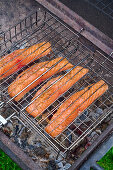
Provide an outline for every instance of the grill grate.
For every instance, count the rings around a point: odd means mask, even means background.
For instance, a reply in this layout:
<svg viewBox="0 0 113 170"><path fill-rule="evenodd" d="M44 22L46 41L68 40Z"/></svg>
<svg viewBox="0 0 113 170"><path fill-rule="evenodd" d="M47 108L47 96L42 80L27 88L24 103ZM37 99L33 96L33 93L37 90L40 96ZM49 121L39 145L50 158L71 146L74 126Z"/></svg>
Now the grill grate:
<svg viewBox="0 0 113 170"><path fill-rule="evenodd" d="M87 0L88 2L96 8L100 10L102 13L106 14L109 18L113 19L113 0Z"/></svg>
<svg viewBox="0 0 113 170"><path fill-rule="evenodd" d="M12 107L14 111L12 115L6 116L6 120L10 119L10 117L16 114L31 128L32 128L44 138L50 144L58 151L61 149L65 152L70 149L71 149L76 145L91 131L107 116L112 112L113 108L113 94L112 96L113 88L113 69L112 71L113 63L110 58L103 55L98 52L93 52L84 45L85 41L81 43L81 38L79 37L79 33L75 33L56 18L49 13L42 10L39 10L34 13L26 18L10 29L6 32L2 34L3 40L2 39L1 50L2 48L1 56L5 55L13 51L24 47L28 48L34 44L39 43L43 41L50 42L52 47L52 51L49 55L32 62L32 64L29 64L10 76L2 80L0 84L2 97L2 101L7 105ZM67 99L74 93L93 83L95 83L102 79L108 84L109 88L107 92L99 98L92 104L81 114L59 135L55 138L53 138L45 132L45 128L48 122L51 117L63 102ZM41 62L48 61L48 63L53 59L60 56L67 59L75 66L70 70L59 73L58 72L37 86L29 92L18 102L16 102L13 100L15 96L12 98L10 98L8 92L8 88L18 75L27 68L30 70L31 65ZM61 78L57 80L57 82L68 74L72 70L79 65L84 68L88 68L89 72L71 87L68 91L63 94L51 105L47 108L41 116L33 118L26 112L26 108L33 102L31 100L36 92L47 82L52 78L56 77L61 74ZM49 72L56 65L54 65L45 72ZM97 114L100 110L102 114ZM38 77L35 81L40 78ZM48 89L51 87L49 85ZM34 101L37 99L35 97ZM4 117L4 114L1 115Z"/></svg>

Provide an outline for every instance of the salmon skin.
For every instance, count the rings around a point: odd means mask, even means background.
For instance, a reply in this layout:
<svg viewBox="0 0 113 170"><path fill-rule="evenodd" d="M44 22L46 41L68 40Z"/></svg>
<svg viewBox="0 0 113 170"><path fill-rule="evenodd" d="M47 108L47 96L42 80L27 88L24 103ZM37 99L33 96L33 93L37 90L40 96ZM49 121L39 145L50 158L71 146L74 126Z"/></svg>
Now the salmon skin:
<svg viewBox="0 0 113 170"><path fill-rule="evenodd" d="M6 77L19 70L24 66L31 62L32 62L37 59L42 57L50 53L51 49L51 45L48 41L47 43L45 42L41 42L43 43L36 44L28 48L16 50L10 54L7 54L9 55L3 57L3 59L1 59L0 64L0 80Z"/></svg>
<svg viewBox="0 0 113 170"><path fill-rule="evenodd" d="M108 85L102 80L101 80L95 84L88 90L89 87L87 87L84 89L74 94L60 106L58 110L53 116L48 125L46 126L45 131L53 137L57 137L60 133L62 133L65 128L82 112L92 103L108 89Z"/></svg>
<svg viewBox="0 0 113 170"><path fill-rule="evenodd" d="M12 97L14 97L16 94L17 96L13 99L15 99L15 101L19 101L23 96L33 88L35 87L43 81L51 76L56 73L62 71L72 68L74 66L70 63L69 63L67 59L63 59L63 57L59 57L49 62L44 62L33 65L32 67L27 69L21 73L11 85L9 86L8 91L9 95ZM31 83L32 83L28 88L27 86ZM53 66L54 66L51 70L50 68ZM26 86L27 88L24 90L23 90ZM22 92L18 95L17 94L20 92ZM44 74L42 73L47 72ZM37 77L42 76L39 78ZM50 69L49 72L48 69ZM38 78L37 80L35 79ZM60 63L57 63L58 62Z"/></svg>
<svg viewBox="0 0 113 170"><path fill-rule="evenodd" d="M34 117L41 115L43 111L49 107L54 101L60 97L60 95L67 91L71 86L75 83L88 72L88 69L84 68L80 66L78 66L76 67L72 70L65 76L58 81L45 91L38 97L37 97L42 91L44 89L50 86L47 86L52 83L50 82L55 80L54 79L49 82L37 92L34 96L32 100L34 100L33 103L26 108L27 112ZM36 100L33 99L37 98L36 99ZM56 80L58 79L57 77Z"/></svg>

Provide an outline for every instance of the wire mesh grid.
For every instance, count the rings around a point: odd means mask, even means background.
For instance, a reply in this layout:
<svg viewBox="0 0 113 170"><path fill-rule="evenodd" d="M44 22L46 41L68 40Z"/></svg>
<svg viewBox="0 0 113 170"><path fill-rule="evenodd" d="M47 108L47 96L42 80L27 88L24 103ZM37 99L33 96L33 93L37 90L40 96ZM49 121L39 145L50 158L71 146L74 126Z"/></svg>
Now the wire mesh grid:
<svg viewBox="0 0 113 170"><path fill-rule="evenodd" d="M2 50L1 55L7 57L6 54L10 53L15 50L20 48L25 50L31 46L38 43L44 41L45 43L50 42L52 50L48 55L40 58L27 64L27 66L23 66L20 70L5 78L1 82L1 89L2 99L5 105L10 105L14 110L14 114L5 116L7 120L16 113L29 124L30 128L34 129L49 143L55 148L61 147L64 151L71 149L76 145L107 116L110 114L113 108L113 94L112 96L113 88L113 72L112 68L113 64L112 60L98 53L97 54L92 52L80 42L79 35L71 30L57 19L58 18L54 17L49 13L44 11L39 10L34 13L26 18L3 34L3 38L1 46ZM81 114L70 124L66 127L64 131L56 137L54 138L45 132L45 128L51 119L63 102L70 98L73 94L92 84L97 82L102 79L107 83L109 88L108 91L101 96L96 100ZM25 109L38 99L45 91L47 95L49 89L53 86L59 82L64 78L77 66L81 66L81 70L86 68L90 71L86 74L66 90L59 94L57 98L50 104L47 107L39 116L33 117ZM13 97L12 98L9 96L8 89L17 76L27 69L28 75L32 67L34 67L34 65L46 61L47 63L42 65L42 69L46 67L46 64L51 62L54 58L62 57L61 59L46 70L43 74L38 77L26 87ZM55 73L56 74L50 74L50 76L34 88L29 91L20 101L17 102L13 100L19 94L47 73L52 72L52 68L53 69L65 59L65 58L74 65L71 69L63 71L61 69L67 65L66 63L63 67L59 67ZM61 85L63 86L60 87L43 101L43 104L47 102L59 89L63 89L68 81L73 80L75 76L80 72L78 71L68 80ZM56 81L51 84L43 91L36 97L32 100L37 91L39 91L45 84L53 78L57 78ZM97 114L100 108L102 114ZM1 59L1 60L5 57L2 57Z"/></svg>
<svg viewBox="0 0 113 170"><path fill-rule="evenodd" d="M113 0L87 0L89 3L98 9L103 13L107 15L109 18L113 19Z"/></svg>

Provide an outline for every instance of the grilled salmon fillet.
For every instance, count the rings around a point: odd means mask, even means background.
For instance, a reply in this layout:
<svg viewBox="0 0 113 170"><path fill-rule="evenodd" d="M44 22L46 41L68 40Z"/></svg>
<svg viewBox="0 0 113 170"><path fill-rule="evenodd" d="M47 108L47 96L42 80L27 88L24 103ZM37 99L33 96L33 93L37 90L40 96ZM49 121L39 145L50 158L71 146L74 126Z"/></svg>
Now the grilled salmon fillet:
<svg viewBox="0 0 113 170"><path fill-rule="evenodd" d="M55 137L59 135L73 120L82 112L92 103L108 89L108 85L102 80L101 80L95 84L88 90L89 87L87 87L84 89L74 94L60 106L58 110L53 116L48 125L46 126L45 131L53 137Z"/></svg>
<svg viewBox="0 0 113 170"><path fill-rule="evenodd" d="M41 115L43 111L49 107L56 99L60 97L60 95L67 91L70 87L86 74L88 71L89 70L80 66L77 66L66 75L58 81L45 91L38 97L37 97L42 91L44 89L50 86L47 86L52 83L50 82L55 80L54 79L49 82L37 92L34 96L32 100L34 100L32 104L27 107L26 110L28 113L34 117ZM33 99L37 98L36 99L36 100ZM56 80L58 79L57 77Z"/></svg>
<svg viewBox="0 0 113 170"><path fill-rule="evenodd" d="M33 65L32 67L27 69L21 73L11 85L9 86L8 91L8 92L11 97L15 97L13 96L17 95L14 99L16 100L14 101L19 101L23 96L33 88L35 87L43 81L51 76L56 73L62 71L72 68L74 66L70 63L69 63L67 59L63 59L63 57L59 57L55 59L50 61L51 62L44 62ZM53 66L54 66L51 70L50 68ZM22 89L27 88L24 90ZM17 93L22 92L19 94ZM50 69L49 72L48 69ZM29 86L29 87L26 86L30 85ZM32 83L31 85L29 84Z"/></svg>
<svg viewBox="0 0 113 170"><path fill-rule="evenodd" d="M2 59L1 57L0 64L0 79L2 79L10 75L20 69L24 66L30 62L34 62L33 61L46 55L49 53L50 53L51 49L51 45L48 41L47 43L45 42L41 42L43 43L36 44L28 48L16 50L10 54L7 54L9 55L3 57Z"/></svg>

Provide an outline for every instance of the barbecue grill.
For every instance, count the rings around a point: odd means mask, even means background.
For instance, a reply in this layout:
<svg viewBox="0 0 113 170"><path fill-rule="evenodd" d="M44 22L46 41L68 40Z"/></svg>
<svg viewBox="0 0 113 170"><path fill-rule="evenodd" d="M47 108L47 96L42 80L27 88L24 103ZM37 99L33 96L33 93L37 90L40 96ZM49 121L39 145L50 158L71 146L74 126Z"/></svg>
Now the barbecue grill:
<svg viewBox="0 0 113 170"><path fill-rule="evenodd" d="M101 46L96 47L91 41L91 37L87 34L84 33L85 31L83 27L79 27L79 29L75 30L66 24L50 12L44 8L37 10L15 25L5 32L1 34L2 39L1 46L1 57L3 56L7 57L6 55L12 52L17 49L28 48L33 45L40 42L45 41L45 43L50 42L52 50L49 55L43 57L30 63L26 66L22 67L18 72L14 73L2 80L0 84L1 92L1 102L0 107L11 107L14 112L8 115L4 115L2 112L0 118L1 121L0 126L1 126L14 118L16 118L23 123L23 125L34 131L44 139L46 143L52 147L56 153L56 154L62 151L63 155L79 145L82 140L99 124L107 117L112 113L113 109L113 69L113 61L112 57L113 53L110 43L109 47L102 42L98 41L97 44L101 43ZM73 121L61 134L54 138L45 132L45 128L48 122L53 115L59 107L65 100L69 99L71 95L89 85L103 79L109 88L104 94L95 101ZM11 98L8 93L8 88L18 75L27 68L29 68L28 72L29 72L31 65L41 62L48 61L48 63L53 59L60 56L64 57L45 72L43 75L50 71L53 68L65 58L75 66L72 69L57 73L46 80L26 94L20 101L16 102L15 103L14 98L33 83L39 79L42 75L20 92L15 96ZM50 86L49 85L48 89L57 82L64 77L72 70L77 66L81 66L84 68L88 68L89 72L77 82L68 90L63 94L53 103L46 109L42 115L34 118L26 112L26 108L36 100L40 96L38 96L33 100L31 100L36 92L47 82L52 78L62 75L59 79ZM100 109L104 111L97 116L94 115ZM82 36L84 35L88 35L88 41ZM46 88L42 94L47 90ZM59 88L63 88L64 85ZM19 55L23 53L17 54Z"/></svg>

